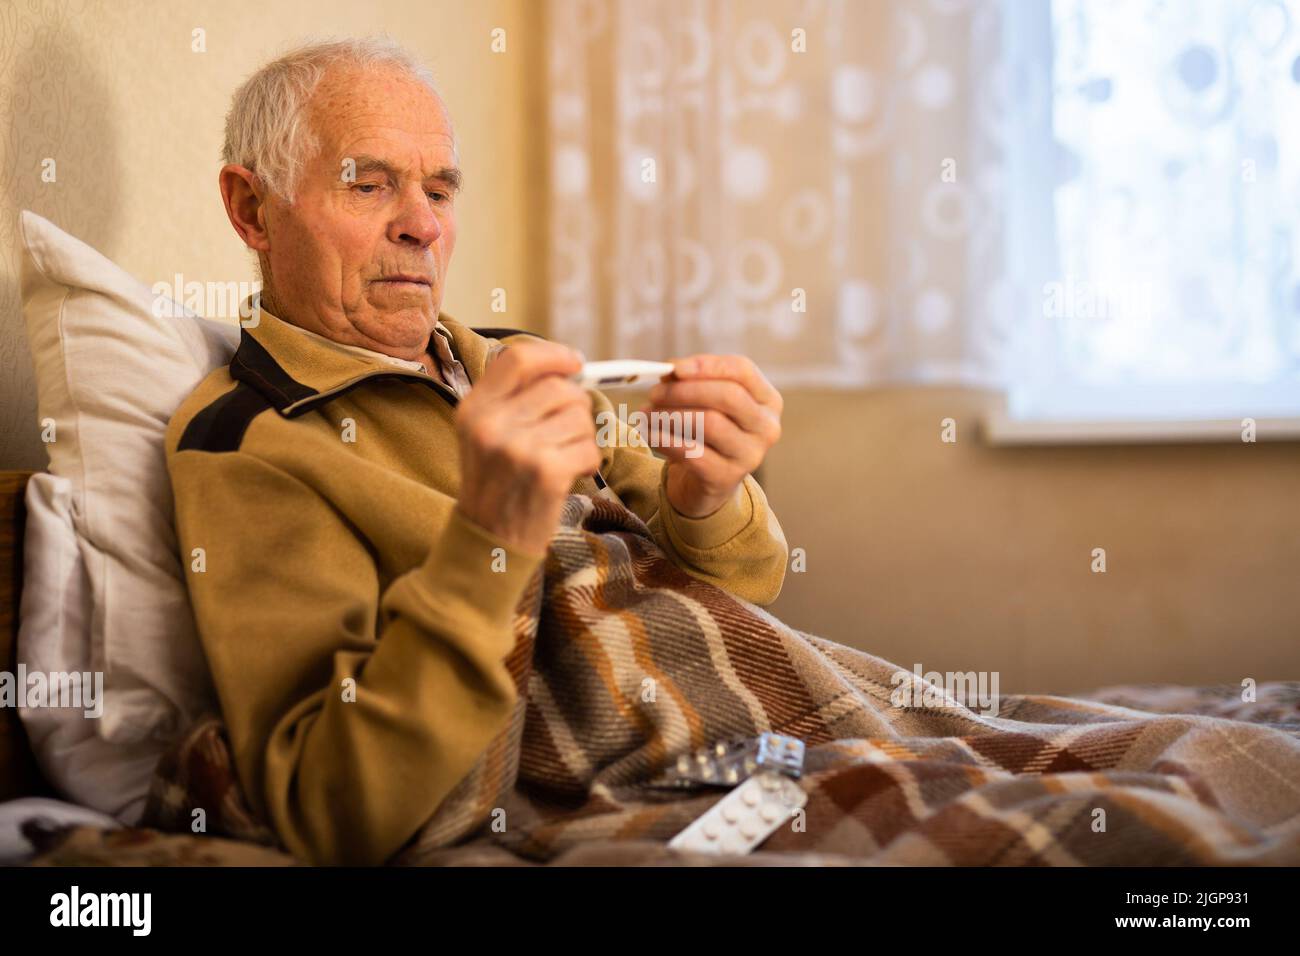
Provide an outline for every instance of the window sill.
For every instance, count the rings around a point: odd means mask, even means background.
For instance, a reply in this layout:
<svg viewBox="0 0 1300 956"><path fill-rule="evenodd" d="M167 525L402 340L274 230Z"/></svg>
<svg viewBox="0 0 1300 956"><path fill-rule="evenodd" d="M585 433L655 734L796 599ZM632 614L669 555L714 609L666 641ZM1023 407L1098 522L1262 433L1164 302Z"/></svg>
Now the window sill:
<svg viewBox="0 0 1300 956"><path fill-rule="evenodd" d="M985 443L993 446L1109 444L1207 443L1243 443L1242 419L1188 420L1133 420L1014 418L1001 409L987 411L981 421L981 433ZM1259 442L1300 441L1300 418L1260 418L1256 419L1255 440Z"/></svg>

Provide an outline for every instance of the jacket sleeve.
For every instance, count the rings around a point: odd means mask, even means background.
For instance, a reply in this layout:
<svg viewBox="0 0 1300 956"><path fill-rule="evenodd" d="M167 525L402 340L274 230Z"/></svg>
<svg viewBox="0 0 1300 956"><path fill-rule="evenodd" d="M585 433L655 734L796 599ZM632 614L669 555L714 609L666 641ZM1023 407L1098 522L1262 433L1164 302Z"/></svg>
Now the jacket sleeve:
<svg viewBox="0 0 1300 956"><path fill-rule="evenodd" d="M366 544L331 504L297 478L245 452L186 451L171 456L178 536L198 629L232 741L237 770L251 802L268 819L290 852L315 864L376 864L384 861L410 839L509 721L517 695L504 661L514 648L513 611L542 559L514 549L455 510L423 562L381 590L378 570ZM494 548L504 548L505 570L493 570ZM202 571L192 561L197 548L202 548Z"/></svg>
<svg viewBox="0 0 1300 956"><path fill-rule="evenodd" d="M679 514L667 499L667 463L656 455L616 411L606 394L591 388L598 441L602 449L602 475L624 504L647 524L660 546L677 566L693 576L716 585L745 600L764 606L774 603L782 588L787 567L788 547L784 533L761 488L751 474L746 476L733 499L710 515L694 518Z"/></svg>

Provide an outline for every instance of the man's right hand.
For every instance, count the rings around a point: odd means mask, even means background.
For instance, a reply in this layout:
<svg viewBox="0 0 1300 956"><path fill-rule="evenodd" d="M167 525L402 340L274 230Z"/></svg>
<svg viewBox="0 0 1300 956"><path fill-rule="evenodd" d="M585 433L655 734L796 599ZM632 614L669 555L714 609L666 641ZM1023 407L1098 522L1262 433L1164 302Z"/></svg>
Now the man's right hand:
<svg viewBox="0 0 1300 956"><path fill-rule="evenodd" d="M595 473L602 463L596 440L592 400L587 390L566 377L581 370L583 360L579 352L557 343L540 341L508 346L499 353L459 405L456 418L461 458L461 490L457 507L470 520L524 552L538 556L545 554L564 501L577 477Z"/></svg>

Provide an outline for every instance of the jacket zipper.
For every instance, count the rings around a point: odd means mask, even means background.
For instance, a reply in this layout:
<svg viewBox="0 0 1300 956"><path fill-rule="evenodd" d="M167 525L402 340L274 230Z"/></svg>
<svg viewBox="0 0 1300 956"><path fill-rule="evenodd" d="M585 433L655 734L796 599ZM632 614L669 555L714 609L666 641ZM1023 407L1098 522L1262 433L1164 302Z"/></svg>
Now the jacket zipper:
<svg viewBox="0 0 1300 956"><path fill-rule="evenodd" d="M297 417L328 401L335 399L353 390L368 381L389 378L397 378L422 382L433 388L453 407L458 405L460 396L447 385L424 374L394 370L370 372L342 384L330 390L297 401L285 407L283 414L287 417Z"/></svg>

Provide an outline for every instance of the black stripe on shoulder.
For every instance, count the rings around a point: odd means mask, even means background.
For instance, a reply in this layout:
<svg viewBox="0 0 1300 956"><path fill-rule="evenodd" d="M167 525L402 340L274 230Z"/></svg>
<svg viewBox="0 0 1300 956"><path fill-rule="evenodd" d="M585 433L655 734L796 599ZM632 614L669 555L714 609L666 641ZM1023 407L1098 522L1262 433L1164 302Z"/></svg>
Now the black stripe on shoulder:
<svg viewBox="0 0 1300 956"><path fill-rule="evenodd" d="M481 336L490 338L499 339L518 334L526 334L545 339L546 337L538 333L523 329L489 327L491 328L472 328L472 331Z"/></svg>
<svg viewBox="0 0 1300 956"><path fill-rule="evenodd" d="M236 387L211 403L193 417L183 432L177 451L194 450L210 452L229 452L238 450L249 425L256 416L272 407L267 397L240 381Z"/></svg>
<svg viewBox="0 0 1300 956"><path fill-rule="evenodd" d="M276 401L278 410L296 402L314 397L319 394L316 390L294 380L279 364L275 359L245 328L241 333L239 346L230 366L230 375L238 381L246 383L272 396Z"/></svg>

